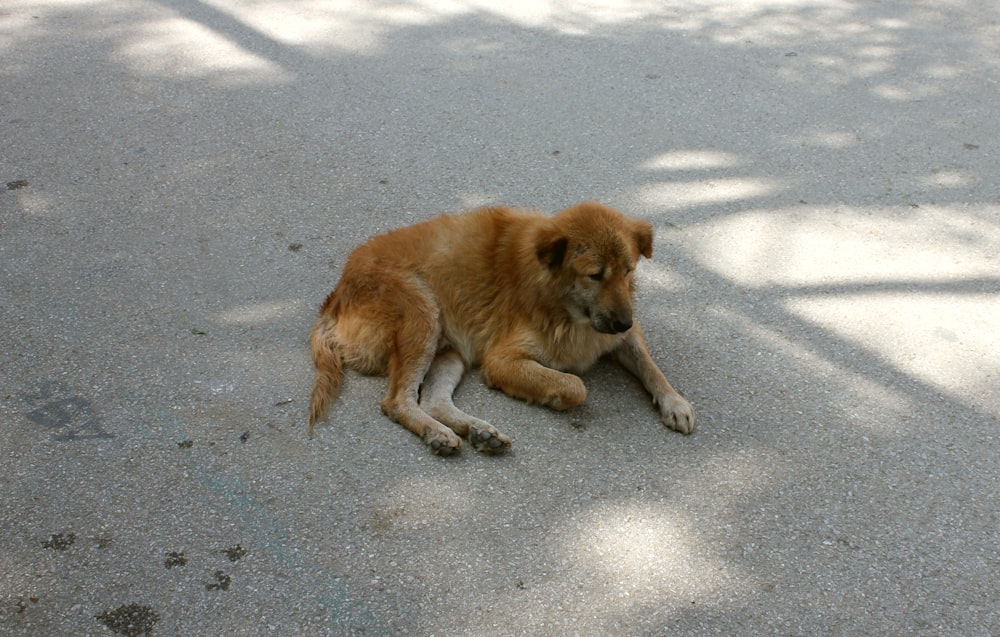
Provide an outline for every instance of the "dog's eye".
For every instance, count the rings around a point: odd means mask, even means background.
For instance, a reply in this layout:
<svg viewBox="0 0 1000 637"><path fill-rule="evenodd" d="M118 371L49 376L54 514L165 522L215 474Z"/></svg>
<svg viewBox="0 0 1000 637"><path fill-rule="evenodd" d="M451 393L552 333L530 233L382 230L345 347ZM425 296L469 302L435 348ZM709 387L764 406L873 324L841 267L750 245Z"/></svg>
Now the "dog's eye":
<svg viewBox="0 0 1000 637"><path fill-rule="evenodd" d="M604 277L605 271L603 267L599 272L589 275L589 278L595 281L601 281Z"/></svg>

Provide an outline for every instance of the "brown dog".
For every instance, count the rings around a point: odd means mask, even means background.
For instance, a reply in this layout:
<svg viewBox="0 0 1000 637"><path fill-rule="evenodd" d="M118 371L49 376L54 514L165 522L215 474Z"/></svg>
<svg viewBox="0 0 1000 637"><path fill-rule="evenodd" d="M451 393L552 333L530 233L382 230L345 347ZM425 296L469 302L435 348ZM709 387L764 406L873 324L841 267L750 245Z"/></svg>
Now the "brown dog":
<svg viewBox="0 0 1000 637"><path fill-rule="evenodd" d="M686 435L694 429L692 406L674 390L652 360L632 310L633 274L640 255L651 258L653 227L594 202L584 202L551 217L497 207L457 216L445 216L375 237L352 251L339 283L326 300L311 334L312 354L317 371L309 421L309 436L317 420L324 418L343 381L345 365L361 373L389 375L389 391L381 403L382 412L423 439L437 453L448 456L459 449L463 435L480 451L499 453L509 450L511 441L490 424L461 412L451 400L467 366L479 366L485 383L515 397L563 411L584 401L587 390L578 375L603 355L610 352L647 387L666 425Z"/></svg>

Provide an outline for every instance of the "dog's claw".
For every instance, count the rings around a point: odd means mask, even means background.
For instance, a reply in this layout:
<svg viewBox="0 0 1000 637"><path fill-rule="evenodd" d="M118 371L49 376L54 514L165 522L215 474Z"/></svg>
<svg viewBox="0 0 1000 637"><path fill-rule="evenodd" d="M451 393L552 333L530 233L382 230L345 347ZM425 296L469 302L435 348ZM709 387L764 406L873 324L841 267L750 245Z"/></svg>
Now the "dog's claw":
<svg viewBox="0 0 1000 637"><path fill-rule="evenodd" d="M662 422L671 429L686 435L692 433L694 429L695 419L694 411L691 405L683 397L677 396L667 400L659 401Z"/></svg>

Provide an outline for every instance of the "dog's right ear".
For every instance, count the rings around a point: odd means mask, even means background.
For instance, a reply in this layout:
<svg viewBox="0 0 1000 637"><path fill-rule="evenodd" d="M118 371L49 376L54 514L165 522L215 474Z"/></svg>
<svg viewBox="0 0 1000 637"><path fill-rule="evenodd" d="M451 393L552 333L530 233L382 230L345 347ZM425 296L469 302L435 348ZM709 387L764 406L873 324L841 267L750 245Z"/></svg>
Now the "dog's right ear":
<svg viewBox="0 0 1000 637"><path fill-rule="evenodd" d="M653 236L653 230L652 225L645 221L641 220L634 220L634 230L637 246L641 255L647 258L652 258Z"/></svg>
<svg viewBox="0 0 1000 637"><path fill-rule="evenodd" d="M562 265L566 254L568 243L568 239L555 233L542 233L536 246L536 253L539 260L551 269L555 269Z"/></svg>

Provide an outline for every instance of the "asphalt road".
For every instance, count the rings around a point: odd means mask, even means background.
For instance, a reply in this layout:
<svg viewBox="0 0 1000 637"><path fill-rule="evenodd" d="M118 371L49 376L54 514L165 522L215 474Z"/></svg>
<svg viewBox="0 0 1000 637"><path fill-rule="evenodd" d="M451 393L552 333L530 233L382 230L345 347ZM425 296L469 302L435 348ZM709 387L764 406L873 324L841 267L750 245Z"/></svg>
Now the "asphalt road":
<svg viewBox="0 0 1000 637"><path fill-rule="evenodd" d="M1000 635L1000 344L1000 10L992 0L559 2L289 0L3 0L0 17L0 635L541 635ZM566 413L549 412L488 391L473 374L459 389L456 403L514 438L514 453L495 459L468 449L441 459L378 411L385 381L351 374L330 421L306 439L306 408L312 377L306 335L350 248L371 234L438 214L494 202L552 211L594 198L655 224L654 258L639 266L639 313L654 357L698 410L699 428L689 438L665 430L639 384L609 362L587 373L588 403Z"/></svg>

